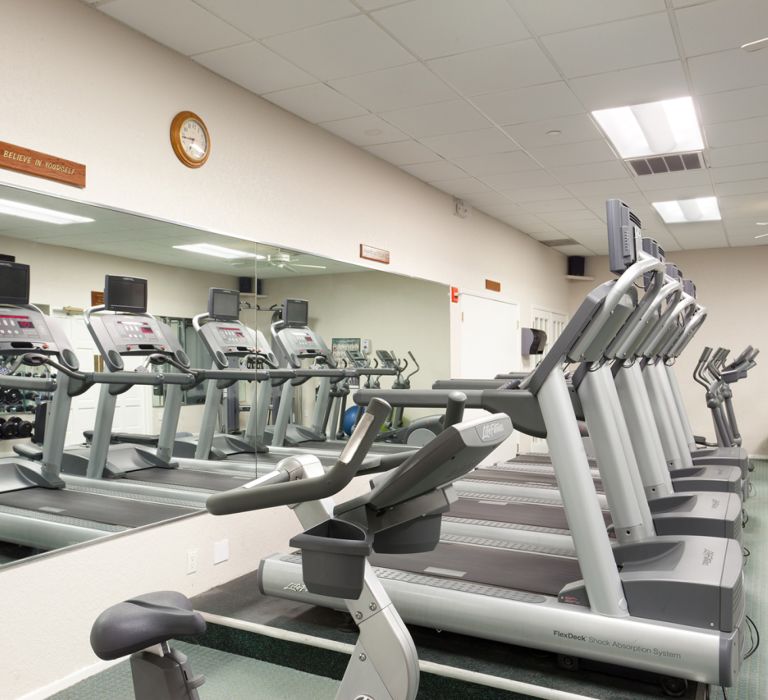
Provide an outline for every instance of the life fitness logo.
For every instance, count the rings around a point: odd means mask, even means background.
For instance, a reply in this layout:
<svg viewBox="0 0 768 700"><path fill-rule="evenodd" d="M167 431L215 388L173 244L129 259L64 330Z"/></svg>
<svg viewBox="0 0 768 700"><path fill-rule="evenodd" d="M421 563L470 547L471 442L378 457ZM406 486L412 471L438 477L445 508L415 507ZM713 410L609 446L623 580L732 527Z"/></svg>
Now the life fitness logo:
<svg viewBox="0 0 768 700"><path fill-rule="evenodd" d="M492 441L494 439L505 431L504 423L500 421L496 421L496 422L484 424L480 431L480 439L484 442Z"/></svg>

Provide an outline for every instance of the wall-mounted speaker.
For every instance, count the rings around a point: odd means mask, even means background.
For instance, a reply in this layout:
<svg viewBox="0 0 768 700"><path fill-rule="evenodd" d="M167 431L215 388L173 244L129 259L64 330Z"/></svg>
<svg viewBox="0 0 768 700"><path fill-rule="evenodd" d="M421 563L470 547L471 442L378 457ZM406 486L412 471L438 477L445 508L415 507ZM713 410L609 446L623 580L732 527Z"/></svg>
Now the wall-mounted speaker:
<svg viewBox="0 0 768 700"><path fill-rule="evenodd" d="M238 282L239 284L238 288L241 293L253 293L253 286L254 278L249 276L243 276L238 278Z"/></svg>
<svg viewBox="0 0 768 700"><path fill-rule="evenodd" d="M585 257L581 256L569 256L567 259L567 274L571 276L585 276Z"/></svg>

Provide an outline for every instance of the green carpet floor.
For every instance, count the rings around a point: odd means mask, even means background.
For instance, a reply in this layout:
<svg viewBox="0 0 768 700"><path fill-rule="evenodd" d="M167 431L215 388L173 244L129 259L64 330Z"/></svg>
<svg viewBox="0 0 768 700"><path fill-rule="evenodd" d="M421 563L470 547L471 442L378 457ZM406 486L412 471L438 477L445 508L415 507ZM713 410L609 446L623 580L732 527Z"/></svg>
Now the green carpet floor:
<svg viewBox="0 0 768 700"><path fill-rule="evenodd" d="M295 700L302 697L310 697L314 700L329 700L334 698L338 683L328 678L315 676L292 669L201 646L178 642L173 646L189 656L194 672L205 674L206 681L199 691L204 700L248 700L252 698L263 700ZM83 681L66 690L51 696L52 700L134 700L129 662L123 662Z"/></svg>

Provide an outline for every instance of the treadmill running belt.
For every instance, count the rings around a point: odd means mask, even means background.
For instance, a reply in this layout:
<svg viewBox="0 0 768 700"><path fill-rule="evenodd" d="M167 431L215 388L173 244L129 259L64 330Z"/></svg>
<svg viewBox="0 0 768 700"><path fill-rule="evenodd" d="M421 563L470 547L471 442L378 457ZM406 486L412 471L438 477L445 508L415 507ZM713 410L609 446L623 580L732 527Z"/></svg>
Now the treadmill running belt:
<svg viewBox="0 0 768 700"><path fill-rule="evenodd" d="M582 579L577 559L518 551L440 542L434 551L407 555L375 554L370 558L371 565L424 575L482 584L533 593L556 596L566 584Z"/></svg>
<svg viewBox="0 0 768 700"><path fill-rule="evenodd" d="M29 488L0 494L0 505L4 506L93 521L99 523L134 528L196 512L192 509L179 506L153 503L65 489Z"/></svg>
<svg viewBox="0 0 768 700"><path fill-rule="evenodd" d="M144 481L159 484L195 488L213 491L222 491L237 488L257 477L254 469L254 475L241 475L219 474L188 469L170 469L159 467L152 467L131 471L125 473L123 478L136 481Z"/></svg>
<svg viewBox="0 0 768 700"><path fill-rule="evenodd" d="M510 501L494 501L461 497L451 507L446 516L468 519L486 520L496 522L569 530L564 508L557 505L548 505L533 503ZM602 512L607 527L611 521L609 512Z"/></svg>
<svg viewBox="0 0 768 700"><path fill-rule="evenodd" d="M505 470L489 468L481 468L471 471L465 478L469 480L483 481L504 482L519 484L529 484L534 487L537 484L542 484L548 486L557 486L554 472L545 474L539 473L530 473L523 470ZM602 482L600 478L593 479L598 494L603 492Z"/></svg>

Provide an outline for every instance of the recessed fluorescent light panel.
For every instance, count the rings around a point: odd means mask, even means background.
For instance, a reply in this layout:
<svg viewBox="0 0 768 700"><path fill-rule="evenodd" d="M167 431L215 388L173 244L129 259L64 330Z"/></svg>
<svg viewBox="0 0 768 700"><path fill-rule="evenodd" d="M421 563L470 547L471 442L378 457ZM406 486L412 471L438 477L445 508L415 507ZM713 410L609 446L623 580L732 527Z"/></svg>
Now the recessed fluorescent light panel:
<svg viewBox="0 0 768 700"><path fill-rule="evenodd" d="M211 244L203 243L198 244L189 244L173 246L176 249L182 250L224 259L235 259L250 258L258 260L264 260L265 256Z"/></svg>
<svg viewBox="0 0 768 700"><path fill-rule="evenodd" d="M703 197L694 199L676 200L652 203L653 207L658 211L665 223L691 223L721 220L717 197Z"/></svg>
<svg viewBox="0 0 768 700"><path fill-rule="evenodd" d="M592 114L623 159L698 150L703 150L703 141L692 98L687 97L666 100L637 105L592 111Z"/></svg>
<svg viewBox="0 0 768 700"><path fill-rule="evenodd" d="M0 214L4 214L53 224L62 225L93 222L94 219L42 207L27 204L5 199L0 199Z"/></svg>

